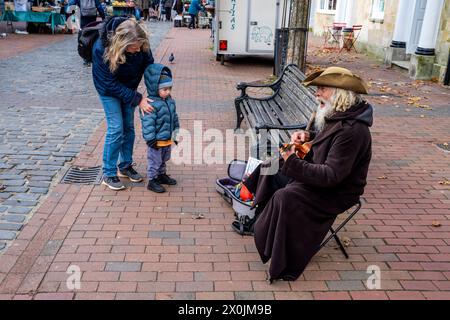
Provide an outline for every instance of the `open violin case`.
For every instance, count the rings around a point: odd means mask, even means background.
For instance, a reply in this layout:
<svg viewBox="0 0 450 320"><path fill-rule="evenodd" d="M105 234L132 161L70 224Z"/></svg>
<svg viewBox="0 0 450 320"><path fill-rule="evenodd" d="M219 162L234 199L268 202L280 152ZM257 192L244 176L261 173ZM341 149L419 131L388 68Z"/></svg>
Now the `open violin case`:
<svg viewBox="0 0 450 320"><path fill-rule="evenodd" d="M242 201L240 198L235 195L236 187L239 183L241 183L247 166L247 162L238 160L234 160L229 164L228 169L228 177L221 179L216 180L216 189L218 193L222 195L223 199L230 204L235 212L237 218L240 219L247 217L250 219L253 219L255 215L255 209L251 207L250 203Z"/></svg>

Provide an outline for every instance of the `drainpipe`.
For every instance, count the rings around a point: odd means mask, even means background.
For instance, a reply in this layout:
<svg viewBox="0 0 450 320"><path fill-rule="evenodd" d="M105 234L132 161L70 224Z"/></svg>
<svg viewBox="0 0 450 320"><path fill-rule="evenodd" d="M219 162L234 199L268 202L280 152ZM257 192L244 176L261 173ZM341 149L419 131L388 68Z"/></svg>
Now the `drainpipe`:
<svg viewBox="0 0 450 320"><path fill-rule="evenodd" d="M448 58L447 68L444 80L444 85L445 85L449 86L450 84L450 53L449 55L449 60Z"/></svg>

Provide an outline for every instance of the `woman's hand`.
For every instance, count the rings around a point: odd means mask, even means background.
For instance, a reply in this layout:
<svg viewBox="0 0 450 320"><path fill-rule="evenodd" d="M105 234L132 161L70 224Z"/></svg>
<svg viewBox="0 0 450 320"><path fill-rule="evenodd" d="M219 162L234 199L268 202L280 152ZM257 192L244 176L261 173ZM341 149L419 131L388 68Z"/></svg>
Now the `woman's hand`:
<svg viewBox="0 0 450 320"><path fill-rule="evenodd" d="M145 113L150 113L154 111L154 109L149 103L153 102L154 101L148 98L144 97L143 97L141 101L138 106L139 107L141 112L144 117Z"/></svg>
<svg viewBox="0 0 450 320"><path fill-rule="evenodd" d="M284 161L288 161L286 160L293 154L295 154L295 146L293 145L290 149L286 151L282 151L281 154L281 155L284 160Z"/></svg>
<svg viewBox="0 0 450 320"><path fill-rule="evenodd" d="M291 137L291 143L298 144L302 144L306 142L310 141L310 133L306 131L298 131L300 132L295 132Z"/></svg>

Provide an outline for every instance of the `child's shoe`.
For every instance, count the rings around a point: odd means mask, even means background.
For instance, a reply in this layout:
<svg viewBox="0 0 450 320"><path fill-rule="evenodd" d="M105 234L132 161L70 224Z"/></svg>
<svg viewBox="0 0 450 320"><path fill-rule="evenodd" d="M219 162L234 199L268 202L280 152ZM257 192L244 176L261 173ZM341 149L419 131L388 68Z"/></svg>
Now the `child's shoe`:
<svg viewBox="0 0 450 320"><path fill-rule="evenodd" d="M162 174L158 176L157 180L160 184L171 185L173 185L172 186L177 184L177 181L166 174Z"/></svg>
<svg viewBox="0 0 450 320"><path fill-rule="evenodd" d="M147 189L156 193L162 193L166 192L166 190L159 182L157 178L156 179L150 180L149 180L148 184Z"/></svg>

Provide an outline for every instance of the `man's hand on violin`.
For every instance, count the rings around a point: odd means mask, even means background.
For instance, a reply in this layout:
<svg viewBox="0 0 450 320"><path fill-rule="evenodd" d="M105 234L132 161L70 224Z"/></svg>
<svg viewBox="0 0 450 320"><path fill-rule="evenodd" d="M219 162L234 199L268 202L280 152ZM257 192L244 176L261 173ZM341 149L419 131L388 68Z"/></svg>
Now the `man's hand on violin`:
<svg viewBox="0 0 450 320"><path fill-rule="evenodd" d="M310 133L307 131L298 131L300 132L295 132L291 137L291 143L298 144L302 144L310 141Z"/></svg>
<svg viewBox="0 0 450 320"><path fill-rule="evenodd" d="M287 161L287 160L291 155L296 153L296 148L294 144L289 150L281 151L281 155L284 160Z"/></svg>

